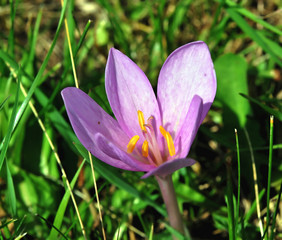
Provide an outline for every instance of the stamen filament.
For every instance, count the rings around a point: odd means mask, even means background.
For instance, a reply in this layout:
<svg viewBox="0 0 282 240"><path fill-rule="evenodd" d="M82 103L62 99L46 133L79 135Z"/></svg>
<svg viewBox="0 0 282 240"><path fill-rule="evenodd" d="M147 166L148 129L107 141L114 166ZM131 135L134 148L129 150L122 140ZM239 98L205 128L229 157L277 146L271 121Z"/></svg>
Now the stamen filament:
<svg viewBox="0 0 282 240"><path fill-rule="evenodd" d="M129 142L127 146L127 153L132 153L136 145L138 140L139 140L140 137L137 135L136 135L132 137Z"/></svg>
<svg viewBox="0 0 282 240"><path fill-rule="evenodd" d="M158 165L162 164L162 158L157 141L155 133L152 125L150 124L146 124L145 126L149 128L150 132L150 134L144 134L144 135L146 139L150 144L149 143L149 148L152 153L153 159L154 159L153 161Z"/></svg>
<svg viewBox="0 0 282 240"><path fill-rule="evenodd" d="M144 125L145 123L144 116L142 111L138 110L138 119L140 127L142 131L147 132L147 131Z"/></svg>
<svg viewBox="0 0 282 240"><path fill-rule="evenodd" d="M149 148L148 147L148 142L146 139L143 143L142 148L142 154L144 157L148 157Z"/></svg>

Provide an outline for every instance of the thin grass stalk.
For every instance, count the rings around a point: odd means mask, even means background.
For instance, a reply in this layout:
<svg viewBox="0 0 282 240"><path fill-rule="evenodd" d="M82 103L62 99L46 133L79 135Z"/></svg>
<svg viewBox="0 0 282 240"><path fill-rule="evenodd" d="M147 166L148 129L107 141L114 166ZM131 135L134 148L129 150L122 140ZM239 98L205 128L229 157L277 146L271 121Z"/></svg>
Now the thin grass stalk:
<svg viewBox="0 0 282 240"><path fill-rule="evenodd" d="M273 126L274 118L272 114L270 117L270 131L269 148L269 158L268 173L268 177L267 194L267 223L265 231L266 233L266 239L268 239L269 235L268 230L270 219L270 212L269 208L270 196L271 180L272 162L273 143Z"/></svg>
<svg viewBox="0 0 282 240"><path fill-rule="evenodd" d="M48 220L42 216L38 214L36 214L36 217L40 218L42 220L47 224L45 225L48 225L52 227L52 229L55 229L60 235L60 237L62 237L67 240L69 239L66 237L66 233L64 233L58 228Z"/></svg>
<svg viewBox="0 0 282 240"><path fill-rule="evenodd" d="M91 166L91 170L93 179L94 187L96 195L97 203L98 203L99 217L101 222L103 237L104 240L106 240L106 236L103 223L101 210L99 198L96 181L95 176L94 168L91 154L92 153L88 152ZM71 61L74 79L76 88L79 88L79 86L77 78L76 70L74 61L72 48L69 34L68 23L66 18L66 16L64 20L66 32L69 50ZM61 4L63 7L64 2L65 1L61 0ZM89 21L87 26L91 25Z"/></svg>
<svg viewBox="0 0 282 240"><path fill-rule="evenodd" d="M96 195L97 203L98 203L99 217L101 222L103 237L104 240L106 240L106 236L103 223L101 210L99 198L96 181L95 176L94 168L91 154L92 153L88 152L91 166L91 170L93 179L94 187ZM73 54L70 38L69 33L68 23L66 17L64 20L66 32L68 44L71 61L73 73L76 88L79 88L76 71ZM61 4L63 7L64 2L65 1L61 0ZM90 22L89 23L90 25Z"/></svg>
<svg viewBox="0 0 282 240"><path fill-rule="evenodd" d="M75 48L74 53L73 52L74 58L75 58L84 40L89 29L92 22L92 20L88 20L88 21L81 36L77 45Z"/></svg>
<svg viewBox="0 0 282 240"><path fill-rule="evenodd" d="M104 228L102 216L100 203L99 198L97 187L95 175L93 163L92 156L90 152L88 150L89 157L91 168L91 169L93 180L95 192L98 206L99 216L101 223L102 231L103 235L103 239L106 240L106 236Z"/></svg>
<svg viewBox="0 0 282 240"><path fill-rule="evenodd" d="M142 238L142 239L146 239L146 234L138 229L132 225L128 223L127 222L127 226L129 230L133 233L131 238L129 239L135 239L135 235L133 234L136 234Z"/></svg>
<svg viewBox="0 0 282 240"><path fill-rule="evenodd" d="M231 168L231 162L228 161L226 167L227 165L227 192L226 199L228 211L228 227L229 239L232 240L236 240L235 233L236 235L235 229L236 231L236 226L234 220L235 220L234 215L234 208L233 193L232 183Z"/></svg>
<svg viewBox="0 0 282 240"><path fill-rule="evenodd" d="M79 88L79 86L77 78L76 70L74 62L73 54L70 38L69 34L68 23L66 18L65 16L64 21L65 25L66 33L69 49L70 56L71 60L72 67L74 79L75 80L75 84L76 88ZM61 1L61 5L63 8L64 4L64 1L62 0Z"/></svg>
<svg viewBox="0 0 282 240"><path fill-rule="evenodd" d="M68 24L66 16L64 20L66 32L68 44L71 61L73 73L76 88L79 88L79 86L77 78L76 70L74 61L72 48L69 33L69 31ZM103 239L106 240L106 236L103 223L101 211L99 199L97 187L95 176L94 168L92 160L92 157L90 152L88 152L89 156L89 159L91 164L91 168L94 185L97 201L98 205L99 215L101 223L103 236ZM63 8L64 2L65 1L61 0L61 4ZM84 237L86 237L85 235Z"/></svg>
<svg viewBox="0 0 282 240"><path fill-rule="evenodd" d="M17 208L16 203L17 202L16 197L14 185L12 175L9 168L8 163L7 157L5 162L6 164L7 186L7 197L9 202L11 213L12 213L12 217L16 217L17 212Z"/></svg>
<svg viewBox="0 0 282 240"><path fill-rule="evenodd" d="M237 154L238 170L238 185L237 198L236 215L236 226L235 231L237 235L238 224L239 222L240 208L240 197L241 181L241 175L240 158L240 152L238 136L237 129L235 129L235 134L236 144Z"/></svg>
<svg viewBox="0 0 282 240"><path fill-rule="evenodd" d="M72 191L71 187L64 169L62 165L61 161L57 152L52 141L49 136L43 123L38 114L38 113L33 104L30 100L28 103L41 128L54 154L58 164L60 167L63 179L64 177L69 191L70 191L71 196L75 209L82 231L85 240L86 239L87 239L84 226L79 212L77 204ZM22 84L20 82L20 87L22 92L25 98L27 95L27 94Z"/></svg>
<svg viewBox="0 0 282 240"><path fill-rule="evenodd" d="M154 226L154 225L153 223L150 230L149 238L147 239L152 240L153 240Z"/></svg>
<svg viewBox="0 0 282 240"><path fill-rule="evenodd" d="M263 224L261 218L260 204L259 197L259 193L257 179L257 174L255 162L252 145L250 140L249 135L245 127L244 130L246 136L250 151L251 156L252 168L253 172L254 188L256 201L257 211L258 221L259 219L259 225L261 236L263 236Z"/></svg>

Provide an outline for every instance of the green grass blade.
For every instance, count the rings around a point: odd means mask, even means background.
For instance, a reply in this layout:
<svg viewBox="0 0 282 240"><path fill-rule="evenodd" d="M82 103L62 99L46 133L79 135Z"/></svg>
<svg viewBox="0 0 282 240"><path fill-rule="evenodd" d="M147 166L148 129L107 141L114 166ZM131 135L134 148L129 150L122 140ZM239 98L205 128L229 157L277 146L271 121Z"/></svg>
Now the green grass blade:
<svg viewBox="0 0 282 240"><path fill-rule="evenodd" d="M69 190L65 186L66 191L63 197L56 214L53 225L55 228L52 228L50 233L48 239L57 239L58 231L55 229L60 229L67 206L70 198L70 194ZM84 166L85 160L84 160L79 167L79 169L77 170L75 175L72 180L70 184L71 188L73 189L76 182L79 176L79 174L83 166Z"/></svg>
<svg viewBox="0 0 282 240"><path fill-rule="evenodd" d="M20 235L22 232L21 227L23 226L24 222L26 219L26 215L23 217L22 218L19 222L15 222L17 223L17 225L14 232L13 237L15 238L16 235Z"/></svg>
<svg viewBox="0 0 282 240"><path fill-rule="evenodd" d="M59 92L62 89L63 81L66 77L69 72L69 70L71 67L71 62L72 61L68 60L68 65L65 65L64 70L61 76L61 81L57 84L55 89L53 89L52 95L48 98L48 102L47 106L48 106L52 103ZM84 42L86 35L89 29L92 22L93 21L89 20L88 21L80 38L78 43L76 47L73 47L73 53L75 64L78 59L76 58L77 54L81 47L83 42ZM44 109L43 110L44 112Z"/></svg>
<svg viewBox="0 0 282 240"><path fill-rule="evenodd" d="M1 233L0 238L1 240L8 239L14 239L10 231L10 227L9 229L8 225L13 223L17 221L16 219L12 219L10 220L1 220L0 227Z"/></svg>
<svg viewBox="0 0 282 240"><path fill-rule="evenodd" d="M227 3L227 5L231 7L237 12L255 22L258 23L263 26L267 29L281 36L282 35L282 31L274 26L270 24L263 20L261 19L263 18L259 17L251 12L245 8L237 5L235 2L229 0L225 2Z"/></svg>
<svg viewBox="0 0 282 240"><path fill-rule="evenodd" d="M89 29L92 22L93 21L89 20L88 21L81 36L77 45L75 49L74 50L74 58L75 58L79 50L82 45L82 44L84 41L87 33Z"/></svg>
<svg viewBox="0 0 282 240"><path fill-rule="evenodd" d="M235 228L234 215L234 211L233 194L231 170L231 166L230 163L227 163L227 190L226 199L228 211L228 221L229 239L232 240L236 240L235 235Z"/></svg>
<svg viewBox="0 0 282 240"><path fill-rule="evenodd" d="M8 199L11 211L13 217L15 217L17 212L16 205L16 197L14 185L12 175L11 175L9 167L7 161L6 162L7 180L7 192L8 190L7 199Z"/></svg>
<svg viewBox="0 0 282 240"><path fill-rule="evenodd" d="M169 225L170 224L164 223L166 227L166 228L170 233L176 237L176 239L181 240L191 240L191 238L188 238L184 236L179 232Z"/></svg>
<svg viewBox="0 0 282 240"><path fill-rule="evenodd" d="M151 228L149 235L149 239L148 237L149 240L153 240L154 226L152 223Z"/></svg>
<svg viewBox="0 0 282 240"><path fill-rule="evenodd" d="M268 162L269 160L268 171L268 176L267 193L267 225L265 230L266 238L267 240L268 238L268 228L270 220L270 211L269 207L270 201L270 194L271 182L272 164L272 160L273 142L273 124L274 120L273 116L270 116L270 129L269 146L269 157Z"/></svg>
<svg viewBox="0 0 282 240"><path fill-rule="evenodd" d="M13 71L17 72L19 68L19 66L15 60L8 54L0 49L0 58L2 58L4 62L10 66L13 70ZM78 44L74 51L74 55L77 55L78 52L80 47L82 44L89 29L91 22L90 20L89 20L80 39ZM60 83L63 81L59 81L61 82L57 85L57 87L53 92L52 96L49 98L45 97L44 99L48 99L48 101L47 102L43 100L45 107L50 106L50 105L55 97L57 95L61 85ZM29 73L25 72L22 68L22 72L23 76L32 81L33 78L31 77ZM62 79L64 79L68 73L69 70L71 66L70 64L69 67L65 69L62 75ZM0 150L2 149L3 145L3 140L0 145ZM0 111L1 109L1 108L7 99L0 105ZM62 118L60 114L56 116L58 117ZM41 84L42 83L40 79L39 84ZM37 21L38 23L39 21L39 16ZM14 126L14 131L16 126ZM35 92L38 92L36 89ZM41 90L40 93L42 93ZM19 119L19 118L20 117L16 118Z"/></svg>
<svg viewBox="0 0 282 240"><path fill-rule="evenodd" d="M280 67L282 67L282 63L280 59L278 57L267 44L251 26L247 23L243 17L234 10L234 8L227 8L226 10L230 16L247 35L254 41L266 52L271 56Z"/></svg>
<svg viewBox="0 0 282 240"><path fill-rule="evenodd" d="M235 231L237 235L238 224L239 222L240 208L240 199L241 183L241 173L240 156L240 150L239 146L238 133L236 128L235 131L235 136L236 142L237 154L238 170L238 186L237 197L236 214L236 224Z"/></svg>
<svg viewBox="0 0 282 240"><path fill-rule="evenodd" d="M32 38L30 43L30 47L28 50L28 55L26 63L25 70L27 72L32 76L33 76L34 62L36 45L39 31L42 15L42 8L40 8L40 9L37 16L34 29L32 33Z"/></svg>
<svg viewBox="0 0 282 240"><path fill-rule="evenodd" d="M278 111L275 110L267 106L255 99L242 93L240 93L240 95L246 98L250 101L258 105L264 110L275 117L281 121L282 121L282 112Z"/></svg>
<svg viewBox="0 0 282 240"><path fill-rule="evenodd" d="M19 69L18 80L17 88L14 105L10 119L8 129L5 137L3 141L3 147L0 154L0 172L5 158L5 157L9 144L12 135L13 129L13 127L15 123L16 119L18 102L19 93L21 78L21 69Z"/></svg>
<svg viewBox="0 0 282 240"><path fill-rule="evenodd" d="M14 219L12 219L4 223L1 223L0 227L0 231L1 230L7 226L11 223L15 222L17 220Z"/></svg>
<svg viewBox="0 0 282 240"><path fill-rule="evenodd" d="M50 223L47 219L42 216L38 214L36 214L37 217L44 221L47 225L52 226L52 229L55 229L60 235L60 237L62 237L67 240L69 239L65 236L66 235L59 230L61 229L59 229L55 226ZM59 239L58 237L55 239Z"/></svg>
<svg viewBox="0 0 282 240"><path fill-rule="evenodd" d="M67 4L68 0L64 0L64 5L61 12L60 18L55 35L53 41L49 50L40 68L38 73L35 78L30 88L26 97L17 113L15 121L13 127L12 132L14 131L29 102L46 68L48 62L52 53L58 38L63 22ZM0 57L5 61L7 58L7 54L4 54L4 52L0 51Z"/></svg>
<svg viewBox="0 0 282 240"><path fill-rule="evenodd" d="M9 96L5 99L4 100L0 105L0 111L1 111L4 105L9 98L11 96Z"/></svg>

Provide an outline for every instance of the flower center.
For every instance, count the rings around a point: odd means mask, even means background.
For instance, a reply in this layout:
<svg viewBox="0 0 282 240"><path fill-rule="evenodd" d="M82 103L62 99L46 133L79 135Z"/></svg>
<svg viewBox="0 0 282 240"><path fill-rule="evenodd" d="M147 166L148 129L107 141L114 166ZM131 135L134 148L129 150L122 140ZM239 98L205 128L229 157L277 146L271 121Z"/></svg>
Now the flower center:
<svg viewBox="0 0 282 240"><path fill-rule="evenodd" d="M147 123L145 123L144 116L142 111L139 110L137 111L139 124L145 139L142 145L141 152L135 148L137 143L141 136L136 135L131 138L127 146L127 153L134 154L137 159L144 161L144 158L140 159L141 156L145 157L150 163L155 165L159 165L166 161L169 156L175 156L175 149L173 140L169 132L165 130L163 126L159 126L160 132L165 140L166 146L167 147L162 153L159 147L156 134L155 135L155 130L152 123L153 119L152 116L148 118Z"/></svg>

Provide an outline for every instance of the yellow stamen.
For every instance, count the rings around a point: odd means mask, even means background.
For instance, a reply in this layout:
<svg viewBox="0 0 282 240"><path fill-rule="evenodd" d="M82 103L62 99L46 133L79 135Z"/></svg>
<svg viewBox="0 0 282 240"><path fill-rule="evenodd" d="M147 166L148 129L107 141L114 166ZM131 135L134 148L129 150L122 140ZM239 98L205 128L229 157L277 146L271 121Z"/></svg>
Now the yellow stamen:
<svg viewBox="0 0 282 240"><path fill-rule="evenodd" d="M140 137L137 135L136 135L132 137L127 146L127 153L132 153L136 145L138 140L139 140Z"/></svg>
<svg viewBox="0 0 282 240"><path fill-rule="evenodd" d="M175 154L175 148L172 137L171 137L170 133L165 130L161 125L160 128L159 127L161 133L166 140L170 156L174 156Z"/></svg>
<svg viewBox="0 0 282 240"><path fill-rule="evenodd" d="M165 139L166 137L166 130L161 126L159 127L161 134L162 134Z"/></svg>
<svg viewBox="0 0 282 240"><path fill-rule="evenodd" d="M171 136L169 132L166 132L166 139L169 152L170 156L174 156L175 154L175 147Z"/></svg>
<svg viewBox="0 0 282 240"><path fill-rule="evenodd" d="M148 142L146 139L143 143L142 148L142 154L144 157L148 157L148 149L149 151L148 146Z"/></svg>
<svg viewBox="0 0 282 240"><path fill-rule="evenodd" d="M140 127L142 131L147 132L147 131L144 125L145 123L144 116L142 111L138 110L138 119Z"/></svg>

